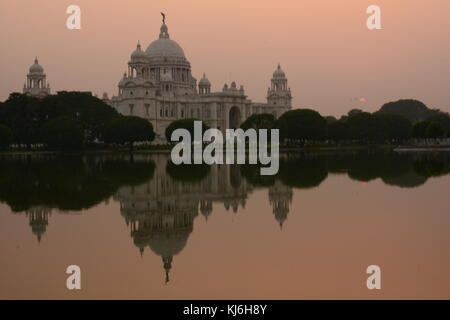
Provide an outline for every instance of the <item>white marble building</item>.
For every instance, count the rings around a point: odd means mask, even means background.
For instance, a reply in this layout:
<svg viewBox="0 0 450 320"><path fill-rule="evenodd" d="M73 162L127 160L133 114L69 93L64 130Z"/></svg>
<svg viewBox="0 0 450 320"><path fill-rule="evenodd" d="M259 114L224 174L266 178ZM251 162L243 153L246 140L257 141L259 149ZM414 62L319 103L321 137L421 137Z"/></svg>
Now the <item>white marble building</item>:
<svg viewBox="0 0 450 320"><path fill-rule="evenodd" d="M102 99L124 115L134 115L148 119L152 124L158 138L164 140L165 129L172 121L184 118L196 118L201 120L211 127L217 128L223 131L227 128L237 128L248 117L253 114L270 113L278 117L291 108L292 97L285 74L279 65L273 74L270 87L267 92L267 103L254 103L246 97L243 85L238 88L234 81L229 85L225 84L222 90L217 92L211 92L211 82L204 76L197 84L197 80L192 76L190 63L187 59L182 48L175 41L170 38L167 25L163 21L158 39L152 42L144 52L139 42L128 64L128 70L120 81L118 87L118 95L109 99L105 92Z"/></svg>
<svg viewBox="0 0 450 320"><path fill-rule="evenodd" d="M38 62L37 56L33 65L29 68L29 72L27 75L27 81L23 87L23 92L24 94L36 97L45 97L51 93L49 82L48 84L46 80L46 75L42 66Z"/></svg>

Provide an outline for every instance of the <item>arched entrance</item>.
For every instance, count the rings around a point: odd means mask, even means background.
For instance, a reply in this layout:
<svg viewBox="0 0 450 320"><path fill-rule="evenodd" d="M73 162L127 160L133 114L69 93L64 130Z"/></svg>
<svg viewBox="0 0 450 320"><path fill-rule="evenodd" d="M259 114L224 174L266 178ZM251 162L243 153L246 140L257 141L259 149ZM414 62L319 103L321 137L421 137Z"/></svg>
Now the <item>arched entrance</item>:
<svg viewBox="0 0 450 320"><path fill-rule="evenodd" d="M236 129L240 127L241 123L241 113L239 108L235 106L231 108L229 114L229 128L232 129Z"/></svg>

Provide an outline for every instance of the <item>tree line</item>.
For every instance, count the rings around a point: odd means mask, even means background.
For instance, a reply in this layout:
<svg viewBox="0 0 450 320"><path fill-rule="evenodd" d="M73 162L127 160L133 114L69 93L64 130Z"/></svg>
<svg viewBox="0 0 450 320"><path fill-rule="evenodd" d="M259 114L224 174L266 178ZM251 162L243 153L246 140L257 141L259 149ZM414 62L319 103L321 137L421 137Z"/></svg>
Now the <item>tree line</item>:
<svg viewBox="0 0 450 320"><path fill-rule="evenodd" d="M329 143L341 144L345 143L358 144L368 144L401 143L413 138L421 139L426 138L435 139L439 138L450 137L450 114L433 110L425 120L412 121L400 112L396 113L395 105L399 104L404 110L405 99L397 102L388 103L391 111L387 112L382 109L372 114L358 109L353 109L339 119L330 116L326 118L313 109L296 109L285 112L278 120L270 114L259 114L251 116L242 124L241 128L270 129L276 128L280 130L280 140L288 144L305 145L311 143L325 141ZM406 100L411 102L411 109L418 102L414 100Z"/></svg>
<svg viewBox="0 0 450 320"><path fill-rule="evenodd" d="M42 145L51 150L70 151L78 151L84 147L97 146L102 143L132 146L135 141L152 141L154 137L154 131L151 123L142 118L130 116L122 116L113 108L99 99L86 92L63 92L40 99L17 93L11 94L7 100L0 104L0 149L7 149L12 145L29 149L35 146Z"/></svg>
<svg viewBox="0 0 450 320"><path fill-rule="evenodd" d="M11 146L30 149L34 146L40 146L49 150L77 151L83 148L96 148L104 146L126 146L132 149L135 142L150 142L154 140L155 134L152 124L143 118L120 115L115 109L89 93L81 92L63 92L40 99L13 92L6 101L0 104L0 149L6 150ZM262 114L252 115L242 123L241 129L279 129L281 142L287 145L310 145L316 143L324 143L328 145L401 143L412 138L442 138L450 136L450 117L448 113L429 109L420 101L412 100L400 100L400 101L387 103L377 112L371 113L356 109L350 111L339 119L323 116L315 110L307 109L296 109L286 112L277 119L271 114ZM193 133L193 124L196 119L181 119L173 122L167 127L165 134L168 142L173 131L181 127ZM204 124L203 132L209 127Z"/></svg>

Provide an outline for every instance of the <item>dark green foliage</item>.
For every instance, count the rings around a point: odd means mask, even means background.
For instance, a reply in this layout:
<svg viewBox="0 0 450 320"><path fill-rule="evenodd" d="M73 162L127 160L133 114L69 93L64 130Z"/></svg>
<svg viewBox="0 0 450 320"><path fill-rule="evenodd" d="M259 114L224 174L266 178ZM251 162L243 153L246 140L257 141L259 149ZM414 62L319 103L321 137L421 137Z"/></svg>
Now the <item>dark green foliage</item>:
<svg viewBox="0 0 450 320"><path fill-rule="evenodd" d="M325 118L327 122L327 124L335 122L339 121L338 120L336 117L332 116L326 116Z"/></svg>
<svg viewBox="0 0 450 320"><path fill-rule="evenodd" d="M184 164L176 165L170 161L167 161L166 172L173 180L192 183L197 183L201 181L207 177L210 171L210 166L206 164Z"/></svg>
<svg viewBox="0 0 450 320"><path fill-rule="evenodd" d="M3 124L11 128L13 135L13 142L17 144L31 146L31 144L39 143L40 129L45 122L40 113L39 100L35 98L17 93L12 93L9 97L0 107L0 118Z"/></svg>
<svg viewBox="0 0 450 320"><path fill-rule="evenodd" d="M80 150L83 144L84 136L83 130L81 124L76 119L68 117L63 116L47 121L42 128L41 132L42 142L47 145L50 149L60 151L65 151Z"/></svg>
<svg viewBox="0 0 450 320"><path fill-rule="evenodd" d="M269 130L275 127L276 120L273 114L255 114L253 115L252 115L243 122L241 126L242 129L245 130L252 128L257 130L260 129L267 129Z"/></svg>
<svg viewBox="0 0 450 320"><path fill-rule="evenodd" d="M379 118L369 113L365 112L361 112L353 115L348 118L347 123L353 139L364 142L374 142L379 143L383 142L387 137L386 128L384 122Z"/></svg>
<svg viewBox="0 0 450 320"><path fill-rule="evenodd" d="M445 135L445 131L443 127L440 122L428 121L422 121L414 125L413 130L413 136L416 138L441 138Z"/></svg>
<svg viewBox="0 0 450 320"><path fill-rule="evenodd" d="M279 172L277 177L286 185L289 186L303 189L317 187L327 178L328 174L325 158L315 158L299 157L293 156L295 157L287 157L287 159L281 159Z"/></svg>
<svg viewBox="0 0 450 320"><path fill-rule="evenodd" d="M429 109L425 104L419 101L410 99L406 99L393 102L385 103L377 113L381 113L394 114L400 115L404 117L414 124L424 120L438 113L438 111Z"/></svg>
<svg viewBox="0 0 450 320"><path fill-rule="evenodd" d="M448 113L440 112L439 113L427 119L427 121L440 123L445 132L447 132L447 134L450 130L450 116Z"/></svg>
<svg viewBox="0 0 450 320"><path fill-rule="evenodd" d="M443 137L445 132L442 126L439 122L430 122L426 130L426 136L429 138L441 138Z"/></svg>
<svg viewBox="0 0 450 320"><path fill-rule="evenodd" d="M2 151L8 149L13 140L12 131L9 127L0 124L0 151Z"/></svg>
<svg viewBox="0 0 450 320"><path fill-rule="evenodd" d="M88 93L80 92L58 92L58 95L51 95L42 99L38 99L14 92L5 102L0 105L0 118L2 123L10 127L13 131L14 143L21 145L28 145L42 143L41 128L50 120L61 117L70 117L78 120L83 129L84 135L84 140L88 142L101 141L105 123L107 123L113 118L119 115L113 108L106 104L101 100Z"/></svg>
<svg viewBox="0 0 450 320"><path fill-rule="evenodd" d="M119 116L110 122L106 127L104 137L106 143L117 144L122 145L127 144L132 148L134 142L149 142L154 141L155 135L152 124L148 121L142 118L137 117L133 116Z"/></svg>
<svg viewBox="0 0 450 320"><path fill-rule="evenodd" d="M413 137L418 138L425 138L427 137L426 133L428 126L430 122L426 121L422 121L417 123L413 126Z"/></svg>
<svg viewBox="0 0 450 320"><path fill-rule="evenodd" d="M350 129L347 122L346 121L338 120L340 121L328 122L327 125L327 138L334 141L338 142L348 140L350 140L352 136L351 133Z"/></svg>
<svg viewBox="0 0 450 320"><path fill-rule="evenodd" d="M166 128L165 133L166 138L170 143L172 134L176 129L184 129L188 130L190 134L192 139L194 139L194 122L197 121L201 121L197 119L189 118L191 119L182 119L174 121ZM209 129L209 128L203 121L202 123L202 136L205 131Z"/></svg>
<svg viewBox="0 0 450 320"><path fill-rule="evenodd" d="M278 120L276 125L280 130L280 137L282 141L287 139L305 142L307 140L320 140L325 138L327 121L316 111L308 109L294 109L296 110L291 110L283 114Z"/></svg>
<svg viewBox="0 0 450 320"><path fill-rule="evenodd" d="M40 112L44 118L48 118L50 119L61 116L68 116L78 119L83 126L83 129L85 133L85 142L91 142L103 140L102 135L104 131L104 126L114 118L118 116L118 113L110 106L105 103L101 100L93 96L89 93L81 92L67 92L63 91L55 95L48 96L40 101Z"/></svg>
<svg viewBox="0 0 450 320"><path fill-rule="evenodd" d="M25 211L31 208L42 206L64 210L80 210L87 209L111 197L122 186L134 185L146 182L153 177L155 165L151 159L143 158L138 161L126 156L84 157L76 156L46 156L14 158L0 158L0 201L6 202L14 211Z"/></svg>
<svg viewBox="0 0 450 320"><path fill-rule="evenodd" d="M404 140L410 138L412 134L412 125L410 121L404 117L399 115L393 114L374 114L374 116L380 120L383 124L384 128L386 131L386 137L391 140Z"/></svg>

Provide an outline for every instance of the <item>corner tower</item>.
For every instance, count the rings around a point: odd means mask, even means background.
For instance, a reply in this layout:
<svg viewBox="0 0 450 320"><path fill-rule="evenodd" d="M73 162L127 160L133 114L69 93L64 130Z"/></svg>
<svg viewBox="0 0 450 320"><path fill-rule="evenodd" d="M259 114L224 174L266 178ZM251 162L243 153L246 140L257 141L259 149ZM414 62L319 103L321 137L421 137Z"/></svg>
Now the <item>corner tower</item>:
<svg viewBox="0 0 450 320"><path fill-rule="evenodd" d="M271 86L268 90L267 101L270 106L278 107L287 109L286 111L291 108L292 104L292 98L290 89L288 86L288 81L283 70L281 68L279 64L277 68L274 72L271 81Z"/></svg>
<svg viewBox="0 0 450 320"><path fill-rule="evenodd" d="M33 65L29 68L29 72L27 75L27 81L23 88L23 93L27 95L38 97L43 97L50 94L50 87L46 80L46 75L42 66L38 62L37 56Z"/></svg>

